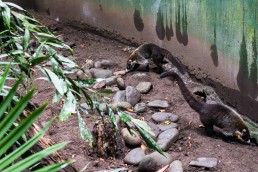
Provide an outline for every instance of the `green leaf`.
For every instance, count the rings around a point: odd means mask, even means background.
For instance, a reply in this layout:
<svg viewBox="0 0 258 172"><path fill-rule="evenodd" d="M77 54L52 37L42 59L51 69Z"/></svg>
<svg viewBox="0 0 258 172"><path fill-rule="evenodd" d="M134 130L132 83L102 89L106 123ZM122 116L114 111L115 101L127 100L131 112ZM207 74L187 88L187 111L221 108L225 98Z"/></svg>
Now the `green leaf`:
<svg viewBox="0 0 258 172"><path fill-rule="evenodd" d="M44 45L44 42L40 44L37 48L33 55L34 58L37 58L40 53L42 53Z"/></svg>
<svg viewBox="0 0 258 172"><path fill-rule="evenodd" d="M118 127L116 121L115 115L113 111L110 106L109 107L107 103L106 105L107 110L108 108L108 113L111 120L111 121L115 127L115 130L118 131Z"/></svg>
<svg viewBox="0 0 258 172"><path fill-rule="evenodd" d="M6 69L2 75L1 74L0 85L0 92L1 92L4 86L5 82L7 78L7 74L8 75L11 64L10 62L9 64L6 68ZM0 116L1 118L1 114Z"/></svg>
<svg viewBox="0 0 258 172"><path fill-rule="evenodd" d="M46 68L41 68L41 67L39 68L43 71L42 72L46 74L46 75L49 79L54 85L58 92L59 92L63 97L65 93L66 93L68 89L65 81L57 76L56 74Z"/></svg>
<svg viewBox="0 0 258 172"><path fill-rule="evenodd" d="M148 133L153 136L155 136L155 135L151 129L147 124L145 121L140 121L142 120L132 118L132 122L136 125L141 128Z"/></svg>
<svg viewBox="0 0 258 172"><path fill-rule="evenodd" d="M77 112L79 125L80 133L81 137L88 142L89 142L89 146L92 147L93 141L93 137L89 129L81 116L79 112Z"/></svg>
<svg viewBox="0 0 258 172"><path fill-rule="evenodd" d="M70 164L76 161L72 160L67 160L69 161L62 162L47 166L48 167L43 167L43 168L33 171L35 172L55 172L59 171L63 168L64 168Z"/></svg>
<svg viewBox="0 0 258 172"><path fill-rule="evenodd" d="M6 5L7 3L7 5L18 9L19 10L23 11L25 10L21 7L13 3L9 2L5 2Z"/></svg>
<svg viewBox="0 0 258 172"><path fill-rule="evenodd" d="M0 152L0 156L2 155L22 136L39 116L43 111L47 105L47 103L44 104L30 114L27 118L26 118L6 136L1 140L0 141L1 148ZM23 99L20 100L17 104L11 111L4 119L10 119L9 116L10 116L12 120L9 120L8 123L12 125L14 123L14 119L13 121L12 117L17 118L16 116L21 114L20 109L22 109L23 110L26 106L28 102L26 101L31 99L30 94L33 93L32 91L28 93L24 98L26 98L25 100ZM16 106L19 105L22 104L22 105L19 110L18 108L17 110ZM12 111L14 108L14 113L12 113ZM7 132L5 131L3 132L5 132L4 134Z"/></svg>
<svg viewBox="0 0 258 172"><path fill-rule="evenodd" d="M5 6L1 8L2 16L1 17L3 18L4 24L8 29L10 28L10 24L11 14L10 8L5 4L2 5Z"/></svg>
<svg viewBox="0 0 258 172"><path fill-rule="evenodd" d="M74 96L71 91L68 91L66 98L66 100L61 111L59 118L62 121L64 121L69 118L69 117L72 113L76 113L76 100Z"/></svg>
<svg viewBox="0 0 258 172"><path fill-rule="evenodd" d="M74 68L79 66L71 60L62 56L58 55L57 56L60 62L61 60L62 64L67 66L71 68Z"/></svg>
<svg viewBox="0 0 258 172"><path fill-rule="evenodd" d="M95 78L92 78L88 79L75 79L74 81L81 85L85 86L86 87L87 87L96 83L97 83Z"/></svg>
<svg viewBox="0 0 258 172"><path fill-rule="evenodd" d="M48 45L50 45L57 48L63 48L62 43L61 45L57 43L47 42L46 40L45 44Z"/></svg>
<svg viewBox="0 0 258 172"><path fill-rule="evenodd" d="M90 107L92 111L94 106L91 98L85 91L86 90L81 89L81 91L83 94L85 98L86 103L90 106Z"/></svg>
<svg viewBox="0 0 258 172"><path fill-rule="evenodd" d="M68 50L71 54L73 57L74 55L72 48L71 48L67 45L63 43L62 42L63 47Z"/></svg>
<svg viewBox="0 0 258 172"><path fill-rule="evenodd" d="M79 100L81 100L81 96L80 93L81 87L77 85L77 83L73 81L74 80L69 77L67 77L67 78L71 84L71 88L72 86L71 90L73 90L76 94L76 98Z"/></svg>
<svg viewBox="0 0 258 172"><path fill-rule="evenodd" d="M93 102L95 106L97 111L99 114L99 115L103 117L105 115L102 108L95 95L94 96L94 101Z"/></svg>
<svg viewBox="0 0 258 172"><path fill-rule="evenodd" d="M7 107L10 106L12 100L15 95L20 83L21 83L24 77L24 75L21 75L17 82L14 84L12 88L9 92L6 98L1 102L0 107L0 119L6 111ZM1 120L0 123L0 129L1 127L0 134L1 132L1 130L3 130L2 126L3 127L7 126L6 125L5 123L8 123L8 119L7 118L5 122L3 121L5 120ZM1 139L1 135L0 135L0 139ZM8 130L7 128L6 132ZM4 133L4 132L2 133L3 135Z"/></svg>
<svg viewBox="0 0 258 172"><path fill-rule="evenodd" d="M98 91L98 93L109 94L115 93L111 90L109 89L102 89Z"/></svg>
<svg viewBox="0 0 258 172"><path fill-rule="evenodd" d="M49 33L38 32L37 34L36 32L36 35L45 37L57 39L56 36L55 36L49 32Z"/></svg>
<svg viewBox="0 0 258 172"><path fill-rule="evenodd" d="M25 27L25 32L24 36L23 47L24 51L27 51L28 46L30 38L30 33L28 29L26 28Z"/></svg>
<svg viewBox="0 0 258 172"><path fill-rule="evenodd" d="M23 154L27 151L38 142L38 141L49 128L50 126L53 122L55 118L54 118L46 124L46 125L39 133L24 144L6 156L4 158L0 159L0 171L4 169L6 167L12 163L17 159Z"/></svg>
<svg viewBox="0 0 258 172"><path fill-rule="evenodd" d="M42 62L46 61L47 60L52 56L49 55L44 56L35 58L33 58L30 62L30 66L33 67L41 63Z"/></svg>
<svg viewBox="0 0 258 172"><path fill-rule="evenodd" d="M141 136L144 140L149 148L151 148L157 151L164 156L165 156L163 151L162 150L154 140L142 129L138 126L136 124L136 128L139 132Z"/></svg>
<svg viewBox="0 0 258 172"><path fill-rule="evenodd" d="M61 99L63 96L57 91L56 90L54 97L52 101L54 103L58 103Z"/></svg>
<svg viewBox="0 0 258 172"><path fill-rule="evenodd" d="M118 111L119 116L122 121L125 122L132 122L132 117L127 114L126 113L122 111Z"/></svg>
<svg viewBox="0 0 258 172"><path fill-rule="evenodd" d="M23 171L32 165L36 163L45 157L58 150L62 148L68 144L66 143L60 143L43 150L32 155L22 160L17 163L14 164L8 168L2 171L3 172Z"/></svg>

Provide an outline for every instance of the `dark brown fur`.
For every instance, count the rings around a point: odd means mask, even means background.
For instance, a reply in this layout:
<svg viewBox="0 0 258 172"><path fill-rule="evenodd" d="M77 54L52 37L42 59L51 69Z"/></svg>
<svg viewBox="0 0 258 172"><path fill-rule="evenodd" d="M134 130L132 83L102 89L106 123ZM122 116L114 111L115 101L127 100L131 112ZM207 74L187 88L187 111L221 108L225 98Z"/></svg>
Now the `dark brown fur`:
<svg viewBox="0 0 258 172"><path fill-rule="evenodd" d="M194 110L199 113L201 122L202 122L205 127L206 130L208 135L212 136L213 134L213 126L215 126L221 129L223 134L226 138L233 137L237 138L242 141L246 142L246 143L250 141L250 136L248 128L239 114L235 111L227 106L218 103L214 104L210 104L203 102L198 101L190 92L187 88L183 81L178 74L175 73L170 71L168 71L163 73L159 76L162 78L170 76L178 82L178 84L183 96L190 106Z"/></svg>
<svg viewBox="0 0 258 172"><path fill-rule="evenodd" d="M184 69L177 58L172 55L169 51L156 45L156 44L151 43L147 43L140 46L131 54L127 62L127 70L130 71L137 68L141 64L147 63L149 62L145 59L152 59L154 63L160 69L158 70L162 70L162 64L166 63L165 59L169 60L179 71L181 74L185 74L186 73Z"/></svg>

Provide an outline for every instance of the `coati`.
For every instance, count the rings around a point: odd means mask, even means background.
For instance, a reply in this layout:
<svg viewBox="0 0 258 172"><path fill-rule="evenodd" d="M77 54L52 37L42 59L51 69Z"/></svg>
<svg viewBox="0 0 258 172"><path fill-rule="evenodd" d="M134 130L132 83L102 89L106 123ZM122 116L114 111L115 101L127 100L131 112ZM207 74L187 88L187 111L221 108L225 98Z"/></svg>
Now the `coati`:
<svg viewBox="0 0 258 172"><path fill-rule="evenodd" d="M148 43L140 46L132 53L127 61L126 71L128 72L136 69L142 64L148 64L148 59L152 59L154 63L160 69L158 70L162 70L162 64L167 63L166 59L167 60L170 61L179 71L180 73L184 75L186 73L184 69L177 58L172 55L169 51L156 45L152 43ZM147 65L147 71L149 67L149 66L150 65Z"/></svg>
<svg viewBox="0 0 258 172"><path fill-rule="evenodd" d="M243 120L239 114L235 111L229 107L218 103L214 104L210 104L203 102L197 100L190 92L187 88L180 76L174 72L168 71L161 73L160 78L162 78L170 76L177 81L178 84L183 96L190 106L194 110L199 113L200 119L200 120L205 127L205 129L208 135L211 136L213 135L213 127L214 125L222 130L222 133L224 137L224 139L228 140L230 138L236 138L241 141L245 143L250 143L250 135L248 127L245 124Z"/></svg>

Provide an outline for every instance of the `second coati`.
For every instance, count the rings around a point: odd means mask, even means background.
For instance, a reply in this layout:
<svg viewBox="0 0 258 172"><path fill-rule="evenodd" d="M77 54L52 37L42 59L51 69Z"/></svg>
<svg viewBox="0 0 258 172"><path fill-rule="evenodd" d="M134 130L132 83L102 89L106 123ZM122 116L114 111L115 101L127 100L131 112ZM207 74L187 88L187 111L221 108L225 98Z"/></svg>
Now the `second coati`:
<svg viewBox="0 0 258 172"><path fill-rule="evenodd" d="M161 70L162 64L167 63L168 61L172 63L178 70L180 73L184 75L186 72L184 68L182 66L177 58L172 55L169 51L156 45L156 44L151 43L147 43L140 46L132 53L127 61L126 69L127 71L128 72L138 68L141 64L147 64L147 68L149 67L148 64L148 60L146 59L152 59L155 65Z"/></svg>
<svg viewBox="0 0 258 172"><path fill-rule="evenodd" d="M213 126L215 126L221 129L225 139L232 138L236 138L241 141L245 143L250 143L250 135L249 130L248 128L239 114L235 111L229 107L222 104L217 103L215 104L210 104L203 102L197 100L190 92L187 88L180 76L174 72L168 71L161 73L160 78L162 78L170 76L177 81L178 84L183 96L190 106L194 110L199 113L200 119L200 120L205 127L205 129L208 135L211 136L213 135Z"/></svg>

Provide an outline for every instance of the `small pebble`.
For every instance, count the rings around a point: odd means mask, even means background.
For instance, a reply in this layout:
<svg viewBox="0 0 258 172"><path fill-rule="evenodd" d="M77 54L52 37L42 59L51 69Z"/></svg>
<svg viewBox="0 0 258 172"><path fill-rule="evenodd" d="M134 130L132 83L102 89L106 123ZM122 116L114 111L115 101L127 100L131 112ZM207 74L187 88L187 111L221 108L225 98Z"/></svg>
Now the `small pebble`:
<svg viewBox="0 0 258 172"><path fill-rule="evenodd" d="M117 79L117 85L120 90L125 90L125 83L123 79L119 77Z"/></svg>
<svg viewBox="0 0 258 172"><path fill-rule="evenodd" d="M169 105L168 101L164 100L155 100L150 102L146 105L149 107L158 108L168 108L169 106Z"/></svg>
<svg viewBox="0 0 258 172"><path fill-rule="evenodd" d="M213 168L217 166L217 160L218 162L217 158L199 157L201 158L197 158L197 161L191 161L190 164L192 166L202 167L209 168Z"/></svg>
<svg viewBox="0 0 258 172"><path fill-rule="evenodd" d="M141 93L145 94L149 92L152 88L152 86L151 82L140 82L136 87L137 90Z"/></svg>
<svg viewBox="0 0 258 172"><path fill-rule="evenodd" d="M142 113L146 111L147 109L147 105L144 103L137 103L134 107L134 111L137 113Z"/></svg>

